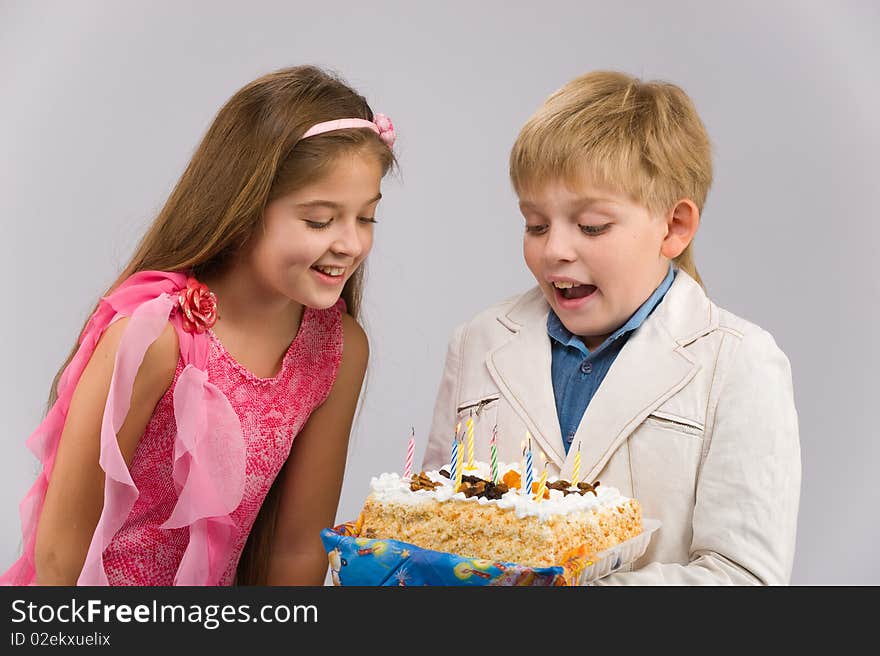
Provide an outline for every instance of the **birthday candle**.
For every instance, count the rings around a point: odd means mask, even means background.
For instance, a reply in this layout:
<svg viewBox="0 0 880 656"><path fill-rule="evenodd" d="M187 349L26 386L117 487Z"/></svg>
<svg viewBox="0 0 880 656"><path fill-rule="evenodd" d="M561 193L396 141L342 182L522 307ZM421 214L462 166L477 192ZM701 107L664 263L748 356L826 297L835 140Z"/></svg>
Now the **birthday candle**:
<svg viewBox="0 0 880 656"><path fill-rule="evenodd" d="M458 492L461 485L462 480L463 468L463 460L464 450L463 445L457 449L457 459L456 474L454 486L454 492Z"/></svg>
<svg viewBox="0 0 880 656"><path fill-rule="evenodd" d="M527 430L527 442L528 444L526 454L526 469L525 474L526 478L526 482L524 490L527 495L531 495L531 489L533 481L532 461L531 436Z"/></svg>
<svg viewBox="0 0 880 656"><path fill-rule="evenodd" d="M413 426L411 436L409 440L405 464L404 473L404 478L410 478L412 473L412 468L414 453L414 445L415 441L414 436L414 428Z"/></svg>
<svg viewBox="0 0 880 656"><path fill-rule="evenodd" d="M539 481L535 499L539 502L543 500L544 493L546 488L546 484L548 473L546 466L546 459L544 453L540 452L540 457L542 465L542 472Z"/></svg>
<svg viewBox="0 0 880 656"><path fill-rule="evenodd" d="M451 475L450 477L453 482L456 480L457 473L458 455L458 441L457 437L453 439L452 452L450 463L451 469Z"/></svg>
<svg viewBox="0 0 880 656"><path fill-rule="evenodd" d="M492 482L497 484L498 480L497 444L497 425L493 430L490 444L491 474Z"/></svg>
<svg viewBox="0 0 880 656"><path fill-rule="evenodd" d="M450 461L451 473L451 477L454 481L455 473L455 468L457 448L457 441L460 428L460 422L456 424L456 425L453 437L452 452Z"/></svg>
<svg viewBox="0 0 880 656"><path fill-rule="evenodd" d="M580 448L581 450L581 443L579 440L577 451L574 458L574 462L571 486L576 487L579 480L580 473L581 457Z"/></svg>
<svg viewBox="0 0 880 656"><path fill-rule="evenodd" d="M466 421L467 439L468 463L468 469L474 469L474 429L473 427L474 423L472 417L469 416Z"/></svg>

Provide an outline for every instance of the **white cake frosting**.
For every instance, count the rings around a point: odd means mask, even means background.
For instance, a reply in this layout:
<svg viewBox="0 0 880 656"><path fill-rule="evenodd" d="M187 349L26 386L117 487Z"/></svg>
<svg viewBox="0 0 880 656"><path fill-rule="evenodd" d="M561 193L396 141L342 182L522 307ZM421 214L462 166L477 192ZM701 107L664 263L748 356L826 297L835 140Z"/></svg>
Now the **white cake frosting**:
<svg viewBox="0 0 880 656"><path fill-rule="evenodd" d="M434 482L441 483L433 490L426 489L410 491L410 479L401 477L396 473L385 473L371 479L372 497L380 502L399 504L417 504L432 500L440 502L450 501L485 504L495 504L502 509L512 509L518 517L534 516L543 521L552 516L569 514L604 507L615 507L628 500L616 488L599 485L596 489L596 495L589 492L585 494L572 493L567 495L561 491L548 488L549 498L537 501L513 488L496 500L474 496L467 498L463 492L453 493L453 481L436 471L425 471L426 475ZM474 470L465 469L463 473L490 480L489 465L476 461ZM512 470L519 471L518 465L498 464L499 479L506 472ZM557 477L548 478L548 482L557 481ZM450 471L450 466L445 466L446 471ZM536 475L534 481L539 481Z"/></svg>

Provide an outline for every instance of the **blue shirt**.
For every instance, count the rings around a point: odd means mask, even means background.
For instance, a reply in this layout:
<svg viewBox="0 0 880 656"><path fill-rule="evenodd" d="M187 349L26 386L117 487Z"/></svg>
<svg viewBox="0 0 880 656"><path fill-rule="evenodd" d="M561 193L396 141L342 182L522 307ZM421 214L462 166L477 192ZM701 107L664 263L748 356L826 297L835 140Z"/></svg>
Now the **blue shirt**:
<svg viewBox="0 0 880 656"><path fill-rule="evenodd" d="M591 353L580 337L568 331L554 312L550 311L547 322L547 330L551 340L552 363L551 368L552 381L557 412L565 449L567 453L585 411L617 356L633 331L639 327L663 298L674 280L675 272L671 264L665 278L652 294L634 313L630 318Z"/></svg>

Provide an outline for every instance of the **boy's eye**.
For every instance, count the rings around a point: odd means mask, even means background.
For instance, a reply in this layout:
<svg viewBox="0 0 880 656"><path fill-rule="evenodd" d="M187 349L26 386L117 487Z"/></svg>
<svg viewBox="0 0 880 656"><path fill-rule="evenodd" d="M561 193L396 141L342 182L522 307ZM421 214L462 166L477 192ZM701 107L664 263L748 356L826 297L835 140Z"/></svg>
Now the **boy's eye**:
<svg viewBox="0 0 880 656"><path fill-rule="evenodd" d="M579 225L579 227L584 234L589 235L597 235L602 233L608 228L609 224L605 224L603 225Z"/></svg>
<svg viewBox="0 0 880 656"><path fill-rule="evenodd" d="M545 225L526 225L525 230L527 234L539 235L544 233L548 227Z"/></svg>
<svg viewBox="0 0 880 656"><path fill-rule="evenodd" d="M322 221L306 219L304 220L309 227L315 229L324 229L328 227L332 221L332 218L326 221Z"/></svg>

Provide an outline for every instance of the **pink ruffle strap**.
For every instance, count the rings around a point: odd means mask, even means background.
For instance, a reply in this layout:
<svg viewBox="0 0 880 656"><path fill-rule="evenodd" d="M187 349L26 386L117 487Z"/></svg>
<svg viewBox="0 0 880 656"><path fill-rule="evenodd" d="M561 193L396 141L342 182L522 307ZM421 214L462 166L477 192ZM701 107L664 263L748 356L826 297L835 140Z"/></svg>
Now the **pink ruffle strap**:
<svg viewBox="0 0 880 656"><path fill-rule="evenodd" d="M225 571L232 551L236 528L229 516L240 504L244 489L245 451L239 419L225 395L207 379L205 371L190 364L181 373L174 392L174 404L178 435L175 447L173 477L178 493L178 500L169 519L160 527L168 529L190 526L190 539L174 580L174 585L216 585Z"/></svg>
<svg viewBox="0 0 880 656"><path fill-rule="evenodd" d="M160 336L169 319L176 329L185 366L174 393L177 440L175 446L174 478L180 497L164 528L190 527L190 541L175 577L175 584L216 586L232 552L232 521L229 515L239 504L243 493L245 468L245 445L238 417L223 394L207 380L206 367L209 337L184 332L177 303L177 292L186 286L187 278L184 274L144 271L132 276L103 300L87 324L80 339L80 347L59 381L57 401L27 443L44 467L20 506L23 535L23 555L0 578L0 584L27 585L35 583L34 549L37 526L72 394L103 332L114 321L124 316L130 316L118 350L101 429L100 465L105 472L104 506L78 581L79 585L108 585L102 554L138 499L138 492L121 454L116 435L129 410L134 380L148 347Z"/></svg>

